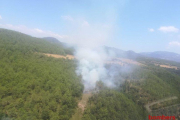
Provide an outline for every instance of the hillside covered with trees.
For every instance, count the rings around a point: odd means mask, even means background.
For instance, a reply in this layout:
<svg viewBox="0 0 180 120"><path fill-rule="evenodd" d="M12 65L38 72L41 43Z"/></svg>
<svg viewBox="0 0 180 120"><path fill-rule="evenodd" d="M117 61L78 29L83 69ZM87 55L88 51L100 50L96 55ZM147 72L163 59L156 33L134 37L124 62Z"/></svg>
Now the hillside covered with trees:
<svg viewBox="0 0 180 120"><path fill-rule="evenodd" d="M0 114L1 118L6 117L17 120L50 120L68 120L72 115L77 105L77 101L81 96L83 89L80 77L77 76L75 72L76 66L76 62L72 60L64 59L57 59L40 54L41 53L51 53L63 55L66 54L66 49L61 46L51 43L42 39L31 37L27 35L20 33L4 29L0 29Z"/></svg>
<svg viewBox="0 0 180 120"><path fill-rule="evenodd" d="M144 106L149 103L162 99L175 96L179 98L175 102L171 101L162 104L154 105L155 108L158 109L172 105L180 104L180 88L179 90L180 82L180 76L163 68L156 66L146 64L146 66L131 66L131 72L123 72L124 66L114 66L114 69L119 72L115 79L114 79L117 86L116 88L109 89L103 84L101 82L97 84L97 89L98 87L99 92L95 93L89 100L87 108L83 116L83 120L104 120L108 119L119 120L134 120L132 119L139 120L148 119L148 112ZM174 115L178 119L180 114L176 109L176 113L171 111L169 115ZM112 67L112 65L108 65L107 67Z"/></svg>
<svg viewBox="0 0 180 120"><path fill-rule="evenodd" d="M4 29L0 29L0 118L6 118L14 120L69 120L75 114L78 103L82 96L84 87L82 83L81 76L77 76L75 72L77 67L77 61L73 59L72 60L68 59L48 57L41 53L57 54L62 55L73 54L73 49L63 46L63 44L48 38L44 39L32 37L18 32ZM86 120L142 120L147 119L149 113L144 107L147 103L152 102L169 97L174 96L179 97L173 104L171 101L161 104L152 106L153 109L158 109L163 106L164 107L180 103L180 78L179 69L175 70L175 69L164 68L154 65L154 63L170 65L180 67L179 63L141 57L136 60L142 64L142 66L132 65L121 66L116 64L106 64L107 71L112 69L118 73L114 77L113 81L117 86L113 88L109 88L101 81L97 82L95 91L90 91L93 95L89 98L87 106L85 106L85 111L81 113L82 119Z"/></svg>

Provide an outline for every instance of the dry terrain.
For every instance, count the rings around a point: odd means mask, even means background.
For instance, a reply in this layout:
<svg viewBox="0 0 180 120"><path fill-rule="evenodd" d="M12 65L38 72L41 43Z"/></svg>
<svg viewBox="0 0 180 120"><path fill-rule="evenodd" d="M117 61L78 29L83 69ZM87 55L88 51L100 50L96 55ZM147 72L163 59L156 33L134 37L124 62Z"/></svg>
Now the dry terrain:
<svg viewBox="0 0 180 120"><path fill-rule="evenodd" d="M145 64L143 64L138 62L131 59L123 58L116 58L111 61L107 61L104 63L111 64L117 64L123 66L128 64L137 65L141 66Z"/></svg>
<svg viewBox="0 0 180 120"><path fill-rule="evenodd" d="M66 56L55 54L43 53L43 54L48 56L48 57L61 58L69 59L73 59L76 58L72 55L66 55Z"/></svg>
<svg viewBox="0 0 180 120"><path fill-rule="evenodd" d="M75 113L70 120L80 120L82 117L84 111L86 107L87 103L89 99L92 95L91 93L83 93L82 98L78 103L78 106L75 112Z"/></svg>
<svg viewBox="0 0 180 120"><path fill-rule="evenodd" d="M156 64L154 65L166 68L169 68L177 70L179 68L176 66L166 65L160 64Z"/></svg>
<svg viewBox="0 0 180 120"><path fill-rule="evenodd" d="M139 65L144 65L136 61L130 59L120 58L116 58L110 61L105 61L106 64L117 64L123 66L128 64ZM45 55L49 57L60 58L71 59L75 59L75 56L71 55L67 55L65 56L56 54L42 53Z"/></svg>

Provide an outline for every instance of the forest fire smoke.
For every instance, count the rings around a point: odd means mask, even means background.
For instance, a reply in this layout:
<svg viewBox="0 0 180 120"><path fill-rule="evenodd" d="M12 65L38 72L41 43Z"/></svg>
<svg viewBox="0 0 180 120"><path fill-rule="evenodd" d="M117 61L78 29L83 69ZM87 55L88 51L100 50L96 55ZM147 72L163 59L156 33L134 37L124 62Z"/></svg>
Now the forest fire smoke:
<svg viewBox="0 0 180 120"><path fill-rule="evenodd" d="M113 52L107 52L102 46L106 44L111 38L112 40L113 29L112 18L111 20L107 20L108 23L100 24L101 23L96 24L92 24L87 21L83 19L76 19L72 18L71 24L71 26L67 27L71 29L68 31L71 31L68 38L66 41L74 45L75 47L75 51L74 55L75 57L78 61L78 66L76 72L77 74L82 76L82 79L84 84L85 90L89 89L93 89L95 86L97 81L103 81L106 85L110 87L114 86L115 85L111 82L111 78L109 78L108 71L105 67L105 63L104 62L109 60L114 56Z"/></svg>
<svg viewBox="0 0 180 120"><path fill-rule="evenodd" d="M85 90L89 90L95 88L96 82L100 80L104 82L107 86L112 87L114 86L114 84L111 80L108 75L108 71L105 67L104 65L104 61L109 60L111 59L111 55L107 55L104 51L103 48L94 50L93 49L85 48L79 48L78 50L77 48L77 53L75 55L78 60L79 61L77 70L76 71L77 74L82 76L83 81L85 89Z"/></svg>

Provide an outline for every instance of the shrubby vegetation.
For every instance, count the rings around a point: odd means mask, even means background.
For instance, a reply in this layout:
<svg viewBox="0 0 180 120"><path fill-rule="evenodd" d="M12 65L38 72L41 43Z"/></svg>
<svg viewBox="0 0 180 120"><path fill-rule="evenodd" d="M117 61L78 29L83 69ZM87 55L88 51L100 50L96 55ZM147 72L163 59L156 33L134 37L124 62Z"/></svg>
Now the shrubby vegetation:
<svg viewBox="0 0 180 120"><path fill-rule="evenodd" d="M137 105L131 100L126 97L123 93L114 90L106 89L101 91L97 94L93 95L93 97L91 97L89 101L89 105L84 114L83 119L84 120L142 120L144 116L145 114L146 116L145 110L144 110Z"/></svg>
<svg viewBox="0 0 180 120"><path fill-rule="evenodd" d="M137 69L133 71L132 75L137 77L135 79L131 79L131 78L126 80L122 87L124 88L125 87L124 91L125 93L126 94L139 104L142 105L147 104L145 103L150 102L167 97L174 96L178 96L180 93L180 91L178 87L180 84L180 77L179 77L168 72L162 69L154 69L150 67L146 68L137 68L140 70L137 70ZM130 74L129 76L131 76Z"/></svg>
<svg viewBox="0 0 180 120"><path fill-rule="evenodd" d="M121 119L130 120L138 119L139 120L147 119L148 114L144 107L145 104L161 99L166 98L171 96L175 96L179 97L180 93L180 90L178 86L180 86L180 76L177 75L173 73L171 73L162 68L150 65L151 66L145 66L139 67L135 66L131 66L131 70L129 70L126 72L123 71L124 67L117 67L116 71L119 71L119 74L116 76L115 81L118 86L115 88L110 90L105 87L102 86L104 86L101 82L97 84L98 88L100 91L93 96L89 101L87 108L83 117L84 120L108 120L112 119L117 120ZM179 99L173 104L178 104L180 103L180 99ZM118 85L119 80L121 84ZM110 68L112 66L106 66ZM160 105L159 108L161 107Z"/></svg>
<svg viewBox="0 0 180 120"><path fill-rule="evenodd" d="M50 120L69 120L74 112L77 105L77 101L81 96L83 90L83 86L81 83L80 78L76 75L75 71L76 67L76 62L72 60L50 58L38 53L43 53L66 54L63 47L56 46L56 45L48 42L41 39L31 37L23 34L8 30L0 29L0 113L1 117L7 117L18 120Z"/></svg>
<svg viewBox="0 0 180 120"><path fill-rule="evenodd" d="M174 100L162 102L161 103L150 106L151 110L156 110L160 108L167 107L175 105L180 105L179 102L180 104L180 99L174 99Z"/></svg>

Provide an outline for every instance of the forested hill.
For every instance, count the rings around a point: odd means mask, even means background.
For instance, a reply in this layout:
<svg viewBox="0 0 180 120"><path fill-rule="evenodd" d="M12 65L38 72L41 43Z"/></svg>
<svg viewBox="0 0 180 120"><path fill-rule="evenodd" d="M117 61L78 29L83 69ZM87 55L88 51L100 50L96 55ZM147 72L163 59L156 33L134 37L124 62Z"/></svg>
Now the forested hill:
<svg viewBox="0 0 180 120"><path fill-rule="evenodd" d="M36 38L17 32L9 30L4 29L0 29L0 119L5 118L3 119L22 120L69 120L74 113L75 109L77 105L77 101L81 96L83 89L80 77L77 76L75 72L76 68L76 63L74 60L62 59L57 59L40 54L38 53L50 53L64 55L68 49L50 42L46 41L43 39Z"/></svg>
<svg viewBox="0 0 180 120"><path fill-rule="evenodd" d="M24 53L29 52L35 52L50 53L63 55L68 54L72 54L72 51L70 49L66 48L61 44L57 44L40 38L31 37L31 36L21 33L10 30L8 30L0 28L0 45L1 49L5 49L9 51L15 51Z"/></svg>
<svg viewBox="0 0 180 120"><path fill-rule="evenodd" d="M4 29L0 29L0 119L21 120L68 120L74 118L71 120L80 120L78 116L82 116L82 120L143 120L148 119L148 114L144 106L146 104L170 97L174 96L178 98L176 101L170 101L151 106L151 109L155 110L172 105L180 104L180 80L179 63L169 62L163 60L151 59L146 57L136 59L144 65L142 66L128 64L124 66L121 66L117 64L106 64L105 66L107 70L112 70L116 71L116 74L111 81L116 84L116 88L108 88L103 82L99 81L96 84L96 92L92 93L92 95L84 108L85 108L84 112L77 112L78 100L80 100L83 92L83 85L80 76L77 76L75 72L77 65L76 60L70 59L48 57L41 53L47 53L63 55L73 53L73 49L64 46L51 41L33 37L14 31ZM170 116L175 115L178 120L180 113L170 111L168 115ZM129 55L132 59L138 57L130 50ZM162 65L177 67L177 69L162 67L160 66ZM119 50L119 56L124 55L123 51ZM160 116L165 113L159 113Z"/></svg>

